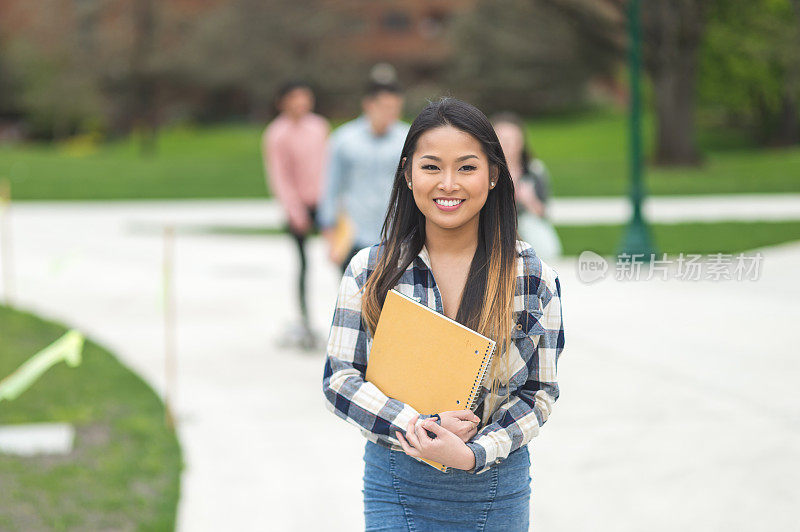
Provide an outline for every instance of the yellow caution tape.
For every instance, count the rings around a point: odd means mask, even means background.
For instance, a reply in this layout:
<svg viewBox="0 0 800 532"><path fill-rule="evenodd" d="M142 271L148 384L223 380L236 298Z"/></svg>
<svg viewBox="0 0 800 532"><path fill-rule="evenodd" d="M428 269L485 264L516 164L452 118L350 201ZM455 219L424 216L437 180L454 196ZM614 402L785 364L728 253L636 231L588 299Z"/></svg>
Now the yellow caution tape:
<svg viewBox="0 0 800 532"><path fill-rule="evenodd" d="M85 337L76 330L70 330L59 339L32 356L12 374L0 381L0 400L14 400L27 389L51 367L62 360L70 367L77 367L82 362L82 353Z"/></svg>

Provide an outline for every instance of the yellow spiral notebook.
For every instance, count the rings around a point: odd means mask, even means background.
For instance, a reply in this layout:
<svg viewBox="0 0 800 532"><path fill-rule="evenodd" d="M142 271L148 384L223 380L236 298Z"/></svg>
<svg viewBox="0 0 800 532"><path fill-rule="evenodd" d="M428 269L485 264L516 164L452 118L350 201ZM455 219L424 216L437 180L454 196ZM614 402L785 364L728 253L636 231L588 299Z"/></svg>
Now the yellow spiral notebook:
<svg viewBox="0 0 800 532"><path fill-rule="evenodd" d="M491 361L496 342L480 334L393 289L388 292L375 333L368 359L366 379L375 385L387 396L406 403L422 414L435 414L445 411L468 409L473 410L487 369ZM419 459L442 471L447 471L447 466L425 459Z"/></svg>

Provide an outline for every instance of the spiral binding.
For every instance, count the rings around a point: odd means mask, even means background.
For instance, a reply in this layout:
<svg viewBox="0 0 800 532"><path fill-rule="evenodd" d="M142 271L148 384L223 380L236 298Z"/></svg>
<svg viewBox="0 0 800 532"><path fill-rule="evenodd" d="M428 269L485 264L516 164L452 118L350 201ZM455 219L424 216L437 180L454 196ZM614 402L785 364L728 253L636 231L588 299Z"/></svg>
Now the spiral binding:
<svg viewBox="0 0 800 532"><path fill-rule="evenodd" d="M472 411L473 409L483 381L490 362L496 347L496 343L488 344L484 354L480 370L477 375L471 391L469 397L467 409Z"/></svg>

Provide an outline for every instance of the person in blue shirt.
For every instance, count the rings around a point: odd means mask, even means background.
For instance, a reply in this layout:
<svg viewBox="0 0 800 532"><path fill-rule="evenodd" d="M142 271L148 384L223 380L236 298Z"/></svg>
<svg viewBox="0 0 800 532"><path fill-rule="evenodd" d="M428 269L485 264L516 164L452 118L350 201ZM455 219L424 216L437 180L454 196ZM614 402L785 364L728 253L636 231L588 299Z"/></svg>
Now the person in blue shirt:
<svg viewBox="0 0 800 532"><path fill-rule="evenodd" d="M336 129L330 137L326 181L317 216L318 224L329 245L329 255L332 261L344 269L356 252L379 241L381 227L386 213L399 157L410 125L400 120L404 99L402 91L398 84L370 82L362 101L362 115ZM351 230L343 252L340 231L335 230L344 216Z"/></svg>

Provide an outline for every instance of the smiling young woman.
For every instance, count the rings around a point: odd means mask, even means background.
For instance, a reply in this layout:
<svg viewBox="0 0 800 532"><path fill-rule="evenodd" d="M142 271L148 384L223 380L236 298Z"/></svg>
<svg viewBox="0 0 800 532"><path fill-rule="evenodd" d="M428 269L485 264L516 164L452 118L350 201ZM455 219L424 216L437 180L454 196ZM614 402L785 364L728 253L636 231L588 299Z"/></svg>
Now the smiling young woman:
<svg viewBox="0 0 800 532"><path fill-rule="evenodd" d="M530 463L527 445L546 421L559 394L556 378L557 360L564 346L560 282L556 271L539 259L531 246L517 239L514 187L500 144L490 122L476 107L448 97L427 106L412 123L401 154L380 244L363 249L351 260L342 279L328 343L323 387L329 410L360 428L367 440L364 456L364 510L367 530L527 530L529 525ZM393 288L497 341L497 350L473 413L466 410L420 414L408 405L387 396L364 378L370 346L387 291ZM452 467L446 474L416 460L420 456Z"/></svg>

